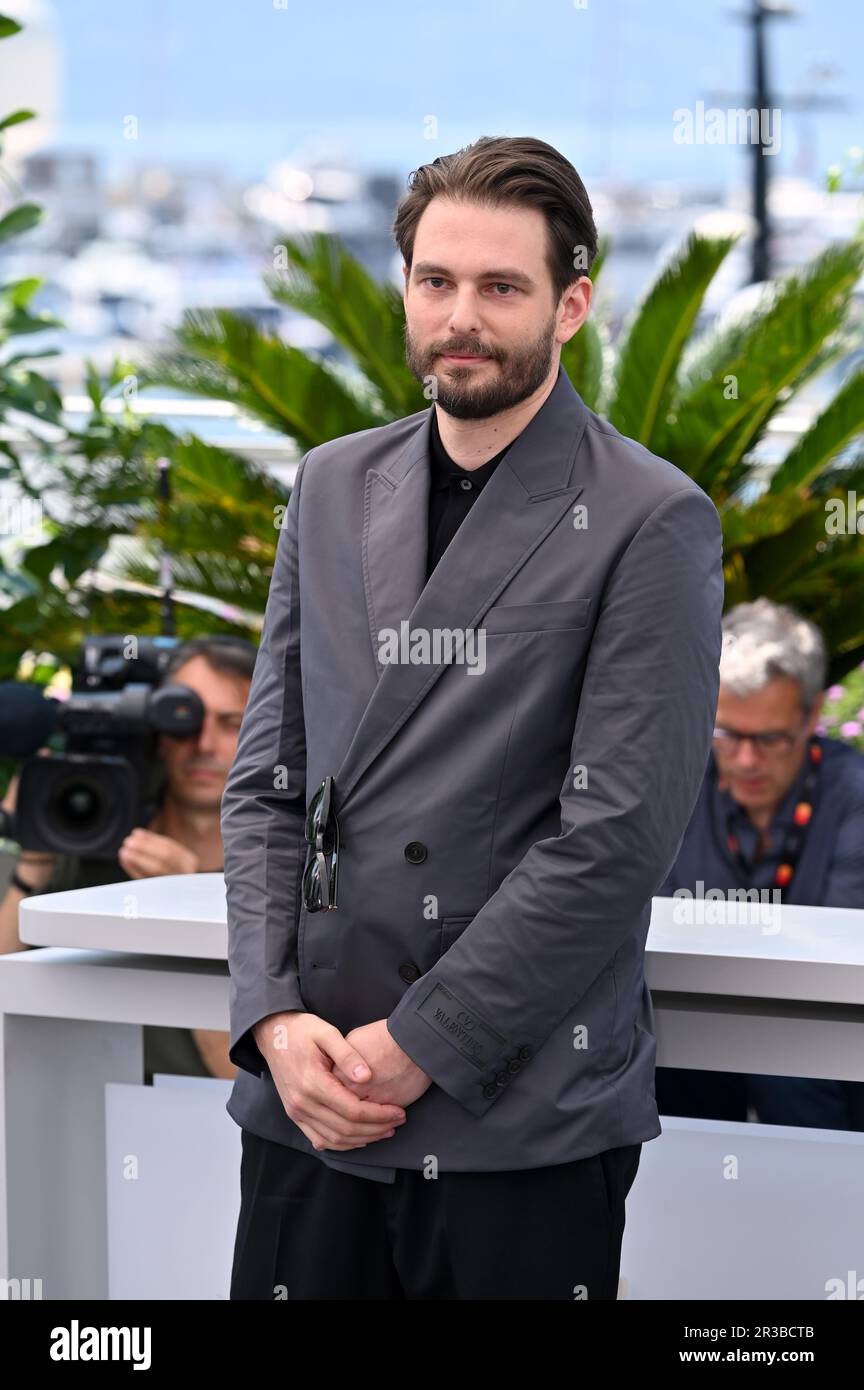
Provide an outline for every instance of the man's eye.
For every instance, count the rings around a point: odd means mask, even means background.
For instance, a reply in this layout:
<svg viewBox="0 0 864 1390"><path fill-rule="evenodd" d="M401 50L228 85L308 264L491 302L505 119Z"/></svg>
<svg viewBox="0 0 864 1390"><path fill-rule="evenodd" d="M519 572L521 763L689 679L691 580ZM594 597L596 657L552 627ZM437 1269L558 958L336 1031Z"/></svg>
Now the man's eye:
<svg viewBox="0 0 864 1390"><path fill-rule="evenodd" d="M444 278L442 277L427 277L420 282L423 284L433 285L433 281L439 284L445 283Z"/></svg>
<svg viewBox="0 0 864 1390"><path fill-rule="evenodd" d="M506 290L515 291L516 287L504 282L495 283L494 289L498 290L502 289ZM499 295L495 297L512 297L509 295L500 296Z"/></svg>

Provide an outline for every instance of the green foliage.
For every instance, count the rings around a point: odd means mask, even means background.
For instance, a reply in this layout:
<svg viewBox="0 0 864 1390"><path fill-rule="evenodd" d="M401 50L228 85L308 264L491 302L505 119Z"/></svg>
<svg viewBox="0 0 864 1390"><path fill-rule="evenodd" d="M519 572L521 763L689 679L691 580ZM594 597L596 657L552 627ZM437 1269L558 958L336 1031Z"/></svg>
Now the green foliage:
<svg viewBox="0 0 864 1390"><path fill-rule="evenodd" d="M864 753L864 663L849 673L841 684L828 688L822 711L822 723L826 734L831 737L839 737Z"/></svg>
<svg viewBox="0 0 864 1390"><path fill-rule="evenodd" d="M0 426L11 412L34 424L29 440L41 466L27 477L13 448L0 440L0 477L13 477L25 494L43 500L44 534L0 571L0 596L8 601L0 643L0 678L27 643L68 654L84 631L157 631L157 604L134 586L155 586L162 547L174 558L181 629L254 628L263 609L278 535L274 520L285 491L243 458L187 434L176 436L127 408L117 415L107 408L132 370L140 387L156 383L237 406L245 415L291 439L301 453L332 438L375 427L429 406L404 361L404 304L395 286L377 283L335 238L317 233L278 245L266 282L274 301L326 327L354 369L348 370L287 344L238 314L222 309L188 312L166 346L141 368L117 363L104 382L89 369L90 418L79 432L64 430L57 392L8 343L53 325L30 307L40 282L32 278L0 286ZM623 432L693 477L712 497L724 522L726 606L762 595L794 604L826 631L835 682L864 660L864 551L858 534L833 534L826 525L826 503L864 485L862 366L856 366L766 482L757 451L778 414L816 375L850 351L854 289L864 270L863 238L833 244L799 271L765 287L748 310L701 329L705 293L735 241L692 234L648 286L613 349L600 305L562 353L562 364L585 401ZM26 202L0 216L0 238L20 234L37 222L41 210ZM159 459L171 460L172 503L166 510L155 501ZM21 110L0 121L0 152L4 130L32 114ZM61 429L61 441L45 442L42 424ZM93 582L96 566L112 578L108 589ZM20 27L0 16L0 39ZM606 245L591 270L597 282Z"/></svg>

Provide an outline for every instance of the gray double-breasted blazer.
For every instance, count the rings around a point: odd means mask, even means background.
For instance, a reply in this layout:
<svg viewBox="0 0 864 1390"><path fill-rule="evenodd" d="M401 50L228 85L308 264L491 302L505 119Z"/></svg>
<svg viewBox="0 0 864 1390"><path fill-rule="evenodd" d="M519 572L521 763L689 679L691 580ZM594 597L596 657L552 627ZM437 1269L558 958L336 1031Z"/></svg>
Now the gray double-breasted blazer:
<svg viewBox="0 0 864 1390"><path fill-rule="evenodd" d="M653 1012L643 970L651 900L675 859L706 768L718 694L723 588L721 526L713 502L684 472L623 435L588 409L561 368L549 397L510 447L426 583L430 409L313 448L302 459L280 533L259 654L222 809L231 984L230 1056L239 1068L227 1108L251 1132L316 1154L286 1113L250 1028L266 1015L299 1007L323 1017L344 1032L378 1019L433 1081L392 1138L349 1151L318 1151L317 1157L337 1169L391 1181L396 1169L497 1170L554 1165L660 1134L655 1096ZM333 774L341 841L337 910L308 913L301 898L306 806L327 774Z"/></svg>

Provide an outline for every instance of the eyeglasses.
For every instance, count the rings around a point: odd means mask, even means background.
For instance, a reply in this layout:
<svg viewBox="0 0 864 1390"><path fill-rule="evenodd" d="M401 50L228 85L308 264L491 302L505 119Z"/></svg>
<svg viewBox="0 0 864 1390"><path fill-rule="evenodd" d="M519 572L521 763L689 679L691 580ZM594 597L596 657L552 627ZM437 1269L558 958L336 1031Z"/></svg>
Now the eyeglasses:
<svg viewBox="0 0 864 1390"><path fill-rule="evenodd" d="M309 846L302 882L303 902L308 912L336 909L337 905L337 879L339 844L339 831L336 817L331 805L333 797L333 777L327 775L309 805L305 826L305 838Z"/></svg>
<svg viewBox="0 0 864 1390"><path fill-rule="evenodd" d="M807 721L795 732L775 731L752 733L745 733L718 726L713 730L713 740L716 748L726 753L734 754L738 752L743 741L750 741L756 749L767 757L777 757L789 752L800 739Z"/></svg>

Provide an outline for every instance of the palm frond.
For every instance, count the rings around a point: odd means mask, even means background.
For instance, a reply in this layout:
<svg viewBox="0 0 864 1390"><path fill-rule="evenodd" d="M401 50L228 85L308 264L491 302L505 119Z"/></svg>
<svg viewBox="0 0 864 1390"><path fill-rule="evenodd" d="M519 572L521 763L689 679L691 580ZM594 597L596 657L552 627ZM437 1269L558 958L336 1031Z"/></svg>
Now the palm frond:
<svg viewBox="0 0 864 1390"><path fill-rule="evenodd" d="M638 303L623 331L618 347L605 414L621 432L651 448L659 423L663 420L676 387L676 377L684 349L693 330L709 284L736 240L733 236L712 239L692 232Z"/></svg>

